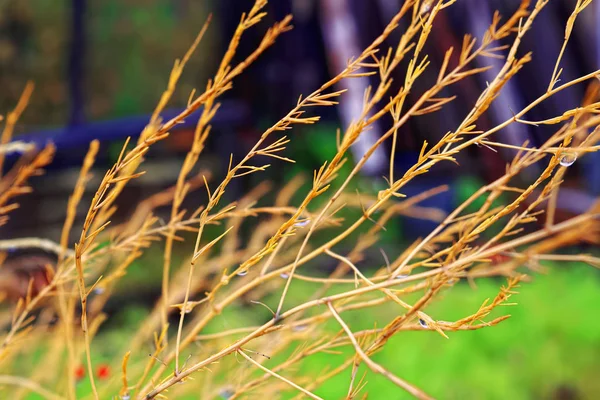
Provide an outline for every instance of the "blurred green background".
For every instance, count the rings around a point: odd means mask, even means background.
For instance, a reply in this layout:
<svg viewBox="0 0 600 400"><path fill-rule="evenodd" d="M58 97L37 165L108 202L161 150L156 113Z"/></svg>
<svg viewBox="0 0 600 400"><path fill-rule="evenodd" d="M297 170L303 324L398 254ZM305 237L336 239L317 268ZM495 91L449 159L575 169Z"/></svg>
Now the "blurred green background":
<svg viewBox="0 0 600 400"><path fill-rule="evenodd" d="M489 318L511 314L509 319L493 327L472 331L448 332L449 340L434 332L413 331L400 333L391 340L383 352L378 353L373 359L407 381L420 387L437 399L554 399L558 400L581 399L596 399L600 389L598 374L600 363L600 321L597 317L600 303L600 275L589 266L572 263L550 265L549 273L532 276L532 282L522 283L510 301L518 304L497 309ZM485 299L496 297L502 280L480 280L475 290L464 282L442 293L425 311L435 319L453 321L477 310ZM111 329L105 330L95 339L94 365L120 358L122 345L128 342L150 309L138 303L122 309L110 318ZM230 328L264 322L264 309L254 306L249 314L248 307L238 304L209 326L203 333L219 332L225 325ZM370 399L408 399L412 397L381 376L369 373L365 379L368 383L363 393L368 393ZM373 313L344 313L345 320L353 331L372 328L375 321L381 326L395 317L395 306ZM313 375L332 368L354 353L347 346L340 355L318 354L307 358L301 365L301 370ZM314 392L326 399L341 399L347 394L350 376L347 369ZM132 266L122 285L127 285L147 275L145 263ZM302 282L292 284L291 301L316 287ZM83 379L78 385L78 394L90 394L89 382ZM268 367L284 360L288 354L282 354L264 364ZM340 328L334 321L329 321L325 329L334 334ZM267 305L277 302L277 297L264 299ZM180 397L184 400L199 398L191 395ZM291 398L296 394L292 391L281 398ZM365 371L364 366L359 369L358 380ZM239 368L254 368L243 363ZM27 399L42 399L34 394ZM235 380L235 373L227 378Z"/></svg>

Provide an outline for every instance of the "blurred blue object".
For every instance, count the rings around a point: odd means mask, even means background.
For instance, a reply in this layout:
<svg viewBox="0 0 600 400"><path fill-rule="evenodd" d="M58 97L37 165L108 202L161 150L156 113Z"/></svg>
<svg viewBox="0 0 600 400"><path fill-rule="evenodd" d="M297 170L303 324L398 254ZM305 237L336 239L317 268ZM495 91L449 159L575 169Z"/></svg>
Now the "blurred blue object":
<svg viewBox="0 0 600 400"><path fill-rule="evenodd" d="M434 208L446 214L452 213L456 206L456 197L457 183L456 178L452 176L448 176L447 170L433 170L412 180L402 187L400 192L408 197L416 196L425 192L444 185L448 185L448 190L444 191L419 202L416 206L426 208ZM412 218L405 215L402 219L403 223L403 231L405 236L412 239L426 236L439 225L439 221L428 220L421 218ZM396 173L400 176L418 161L419 153L415 152L397 152Z"/></svg>
<svg viewBox="0 0 600 400"><path fill-rule="evenodd" d="M594 152L586 155L582 161L584 166L583 170L583 174L587 182L589 192L595 196L600 196L600 152Z"/></svg>
<svg viewBox="0 0 600 400"><path fill-rule="evenodd" d="M434 208L443 211L446 215L453 211L455 207L454 201L455 197L456 185L455 179L449 179L446 177L437 176L439 177L430 177L422 179L416 179L401 189L401 192L409 198L443 185L448 185L449 189L418 203L417 207ZM439 225L439 222L420 218L403 217L404 230L404 234L408 237L413 239L417 237L425 237Z"/></svg>
<svg viewBox="0 0 600 400"><path fill-rule="evenodd" d="M64 127L33 132L16 136L13 140L35 144L38 149L52 142L56 147L57 154L55 158L60 160L62 156L72 156L74 151L78 151L83 148L83 152L80 156L84 155L87 147L92 140L97 139L101 142L124 140L128 137L135 138L140 135L150 119L150 115L136 116ZM249 109L245 104L233 101L229 102L224 101L211 123L215 130L221 130L226 134L247 120L249 113ZM189 116L173 130L192 127L197 123L201 112L201 108ZM180 113L182 109L168 109L161 114L163 120L170 120ZM18 153L7 154L7 167L18 159Z"/></svg>

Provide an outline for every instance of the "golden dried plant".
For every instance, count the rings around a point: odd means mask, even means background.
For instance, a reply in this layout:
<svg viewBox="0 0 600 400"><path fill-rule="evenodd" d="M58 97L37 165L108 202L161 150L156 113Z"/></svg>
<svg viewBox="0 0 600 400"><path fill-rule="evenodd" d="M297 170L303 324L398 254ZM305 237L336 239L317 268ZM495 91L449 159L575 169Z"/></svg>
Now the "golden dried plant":
<svg viewBox="0 0 600 400"><path fill-rule="evenodd" d="M419 399L431 398L426 388L417 388L372 359L375 353L385 351L389 339L407 330L433 330L446 337L450 332L488 328L504 321L509 317L487 318L495 308L506 304L529 266L541 260L576 260L599 266L600 260L590 255L555 255L553 251L583 241L599 242L599 206L562 222L555 222L556 198L566 169L577 158L599 149L598 91L591 90L581 106L540 122L525 120L527 113L548 98L574 85L596 80L599 70L559 85L561 59L577 17L592 1L578 1L565 29L565 39L546 92L507 120L487 130L478 130L478 122L503 88L534 56L529 52L517 58L523 38L548 0L524 1L506 20L497 13L482 39L466 35L461 49L448 49L432 86L416 94L415 84L430 67L425 47L437 15L455 0L408 0L368 48L347 63L345 69L307 96L301 96L288 114L264 131L250 151L237 162L232 155L221 183L211 185L208 173L190 178L210 134L210 124L219 107L218 98L232 87L234 81L291 26L291 15L271 26L254 52L234 64L241 36L264 20L266 0L256 0L250 11L243 15L218 69L201 94L192 93L186 110L168 122L159 117L173 94L184 67L209 26L208 20L188 53L174 64L167 89L133 149L125 145L115 165L106 172L91 202L76 246L69 251L68 240L99 146L92 141L69 205L60 244L37 238L13 240L9 246L45 246L59 254L56 267L47 271L49 284L35 295L31 289L14 307L10 330L2 339L0 384L21 387L17 399L32 391L48 399L75 398L75 370L81 355L85 353L92 398L173 398L193 392L208 400L225 392L230 399L258 394L276 399L283 390L318 399L318 387L333 376L350 371L347 399L362 397L367 383L357 375L361 364ZM303 194L303 177L298 177L279 190L272 206L255 206L270 188L265 183L232 204L220 204L230 182L271 167L253 163L266 157L277 163L295 162L284 154L291 137L282 134L298 125L319 123L318 108L334 106L344 99L345 90L336 88L350 79L371 76L378 82L366 91L361 112L337 139L337 153L315 170L310 188ZM129 266L151 246L164 246L161 298L113 365L123 374L98 386L93 375L94 337L106 317L101 310ZM473 145L516 150L502 177L480 188L451 214L418 206L420 202L448 189L442 186L408 198L401 191L409 183ZM399 129L416 116L434 113L456 99L441 94L455 83L486 71L488 67L472 67L475 59L490 57L503 60L502 67L458 126L452 128L436 143L423 143L417 162L400 176L393 167ZM141 204L129 223L110 226L120 193L130 181L142 175L143 156L183 120L202 107L193 142L174 187ZM456 321L438 321L423 310L433 299L462 280L471 282L494 276L506 277L507 283L493 300L485 302L478 310ZM397 216L408 214L440 222L430 234L419 240L378 265L358 266L368 249L376 247L384 225ZM8 201L30 191L25 182L51 161L53 148L49 146L0 180L0 224L17 205ZM388 187L376 193L355 195L349 189L372 154L386 141L391 141ZM206 334L207 326L244 297L269 310L272 317L261 324ZM504 144L494 134L511 124L561 125L540 148ZM393 123L346 174L343 169L349 150L374 123L389 115ZM53 343L29 377L12 374L10 365L32 340ZM396 317L368 330L354 332L343 316L349 310L367 313L373 308L395 309ZM301 372L298 366L313 354L334 352L343 347L353 348L353 354L330 371ZM195 247L181 268L173 270L173 247L184 231L196 234ZM30 86L6 121L1 147L10 146L11 131L32 92ZM190 212L181 208L191 191L201 186L207 191L207 201ZM291 304L289 290L298 280L310 282L317 289ZM337 268L328 276L312 275L309 265L333 259ZM526 168L542 162L546 166L532 183L524 185L519 178ZM403 18L408 25L393 49L382 47ZM51 325L31 312L41 304L59 320ZM167 205L171 206L169 221L159 225L152 208ZM245 242L240 239L239 226L248 219L254 226L252 238ZM337 216L344 207L358 210L361 217L347 222ZM393 92L392 76L404 65L402 86ZM211 225L223 226L220 235L207 238L206 228ZM294 352L278 365L269 361L290 349ZM327 320L340 325L335 335L322 327ZM475 213L465 212L481 196L486 200ZM512 194L507 204L495 205L502 193ZM508 257L498 265L489 261L498 253ZM177 326L170 329L168 322L171 314L178 314ZM534 225L542 213L547 217L542 229ZM325 242L314 239L317 230L328 234ZM278 299L270 306L263 300L272 294ZM196 343L193 356L185 358L185 352ZM236 369L240 361L256 368ZM290 205L293 195L302 197L297 205ZM343 255L338 244L352 249ZM101 288L101 294L91 297L92 290ZM237 369L235 381L227 378ZM407 95L418 96L409 104Z"/></svg>

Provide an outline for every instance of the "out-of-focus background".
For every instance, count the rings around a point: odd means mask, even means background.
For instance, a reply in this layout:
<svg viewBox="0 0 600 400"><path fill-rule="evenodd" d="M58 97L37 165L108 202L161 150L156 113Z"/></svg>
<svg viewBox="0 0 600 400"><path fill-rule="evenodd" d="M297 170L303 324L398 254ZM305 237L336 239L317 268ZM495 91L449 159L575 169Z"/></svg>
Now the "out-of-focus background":
<svg viewBox="0 0 600 400"><path fill-rule="evenodd" d="M57 156L45 175L33 180L34 193L20 199L21 207L0 230L0 238L35 236L58 240L67 204L89 141L99 139L102 145L92 188L116 159L126 138L139 135L165 87L174 60L185 53L210 12L215 13L209 31L185 70L165 119L183 109L193 88L202 89L212 75L242 12L251 7L251 0L1 0L0 5L0 114L13 109L28 79L35 81L35 92L15 131L14 140L57 144ZM537 398L575 399L600 397L600 324L596 317L600 300L600 274L589 266L555 265L522 288L510 320L494 329L454 334L449 341L428 333L403 334L396 342L398 356L389 352L380 357L408 380L428 388L434 385L443 398ZM217 180L227 166L230 153L245 154L266 127L279 120L295 103L299 95L311 92L380 34L403 0L274 0L267 7L271 22L293 13L295 29L287 33L233 84L214 120L214 129L198 168L210 168ZM564 35L564 27L576 0L554 0L543 10L521 46L522 52L533 51L533 59L505 89L477 128L488 129L512 116L546 90ZM231 200L238 198L261 179L270 179L278 186L300 172L308 175L335 151L335 129L346 126L355 114L370 78L354 80L340 107L321 110L322 123L292 130L292 141L286 156L298 161L292 166L274 168L252 179L234 181L225 195ZM432 63L409 101L414 99L434 79L447 47L460 48L465 32L481 38L496 9L506 16L517 8L518 0L460 0L437 18L425 51ZM503 174L505 165L514 155L513 150L495 153L484 147L474 148L459 158L460 167L449 163L406 188L408 196L446 182L451 190L424 203L449 212L483 184ZM486 58L481 65L494 65L491 71L455 85L451 94L459 98L431 117L415 119L400 129L395 169L400 174L413 164L424 141L433 142L460 123L502 61ZM189 119L149 153L144 169L149 173L129 185L119 206L117 220L128 218L139 201L173 184L192 139L194 117ZM561 81L570 80L600 67L600 4L593 4L578 18L563 59ZM600 152L582 157L568 171L559 198L559 218L586 210L600 193ZM477 297L468 295L474 290L465 284L448 294L446 300L434 306L449 319L467 309L474 310L481 299L492 295L499 282L479 286ZM581 85L561 93L526 115L528 120L539 120L561 114L581 103L586 87ZM142 313L152 305L161 285L141 268L131 270L131 283L140 286L140 299L131 293L129 313ZM557 127L512 124L498 134L501 141L516 145L541 143ZM403 246L430 231L436 223L405 218L386 233L387 246ZM384 187L390 157L388 147L374 155L360 179L366 192ZM247 55L256 45L264 31L252 30L244 37L238 54ZM386 128L384 119L353 149L355 157ZM375 378L369 386L391 398L398 398L386 383ZM80 218L84 216L92 191L82 201ZM400 38L397 32L389 38L391 46ZM332 399L337 395L336 382L331 382ZM9 154L7 167L17 159ZM338 382L343 392L347 381Z"/></svg>

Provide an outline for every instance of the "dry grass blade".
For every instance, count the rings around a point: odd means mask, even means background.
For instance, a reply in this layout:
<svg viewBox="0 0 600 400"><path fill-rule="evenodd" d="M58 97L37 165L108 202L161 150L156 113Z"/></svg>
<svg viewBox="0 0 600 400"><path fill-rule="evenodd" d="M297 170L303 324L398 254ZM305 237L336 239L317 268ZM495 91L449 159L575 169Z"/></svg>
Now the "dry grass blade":
<svg viewBox="0 0 600 400"><path fill-rule="evenodd" d="M254 360L249 356L242 350L238 350L238 353L247 360L262 370L275 377L279 379L300 391L309 397L314 399L321 400L323 399L317 396L287 379L267 368L262 365Z"/></svg>
<svg viewBox="0 0 600 400"><path fill-rule="evenodd" d="M431 397L422 391L390 373L384 368L370 359L361 348L356 339L349 328L334 308L331 302L328 302L327 304L333 315L340 324L350 339L357 353L360 357L370 369L379 374L381 374L417 398L422 399L431 399Z"/></svg>

